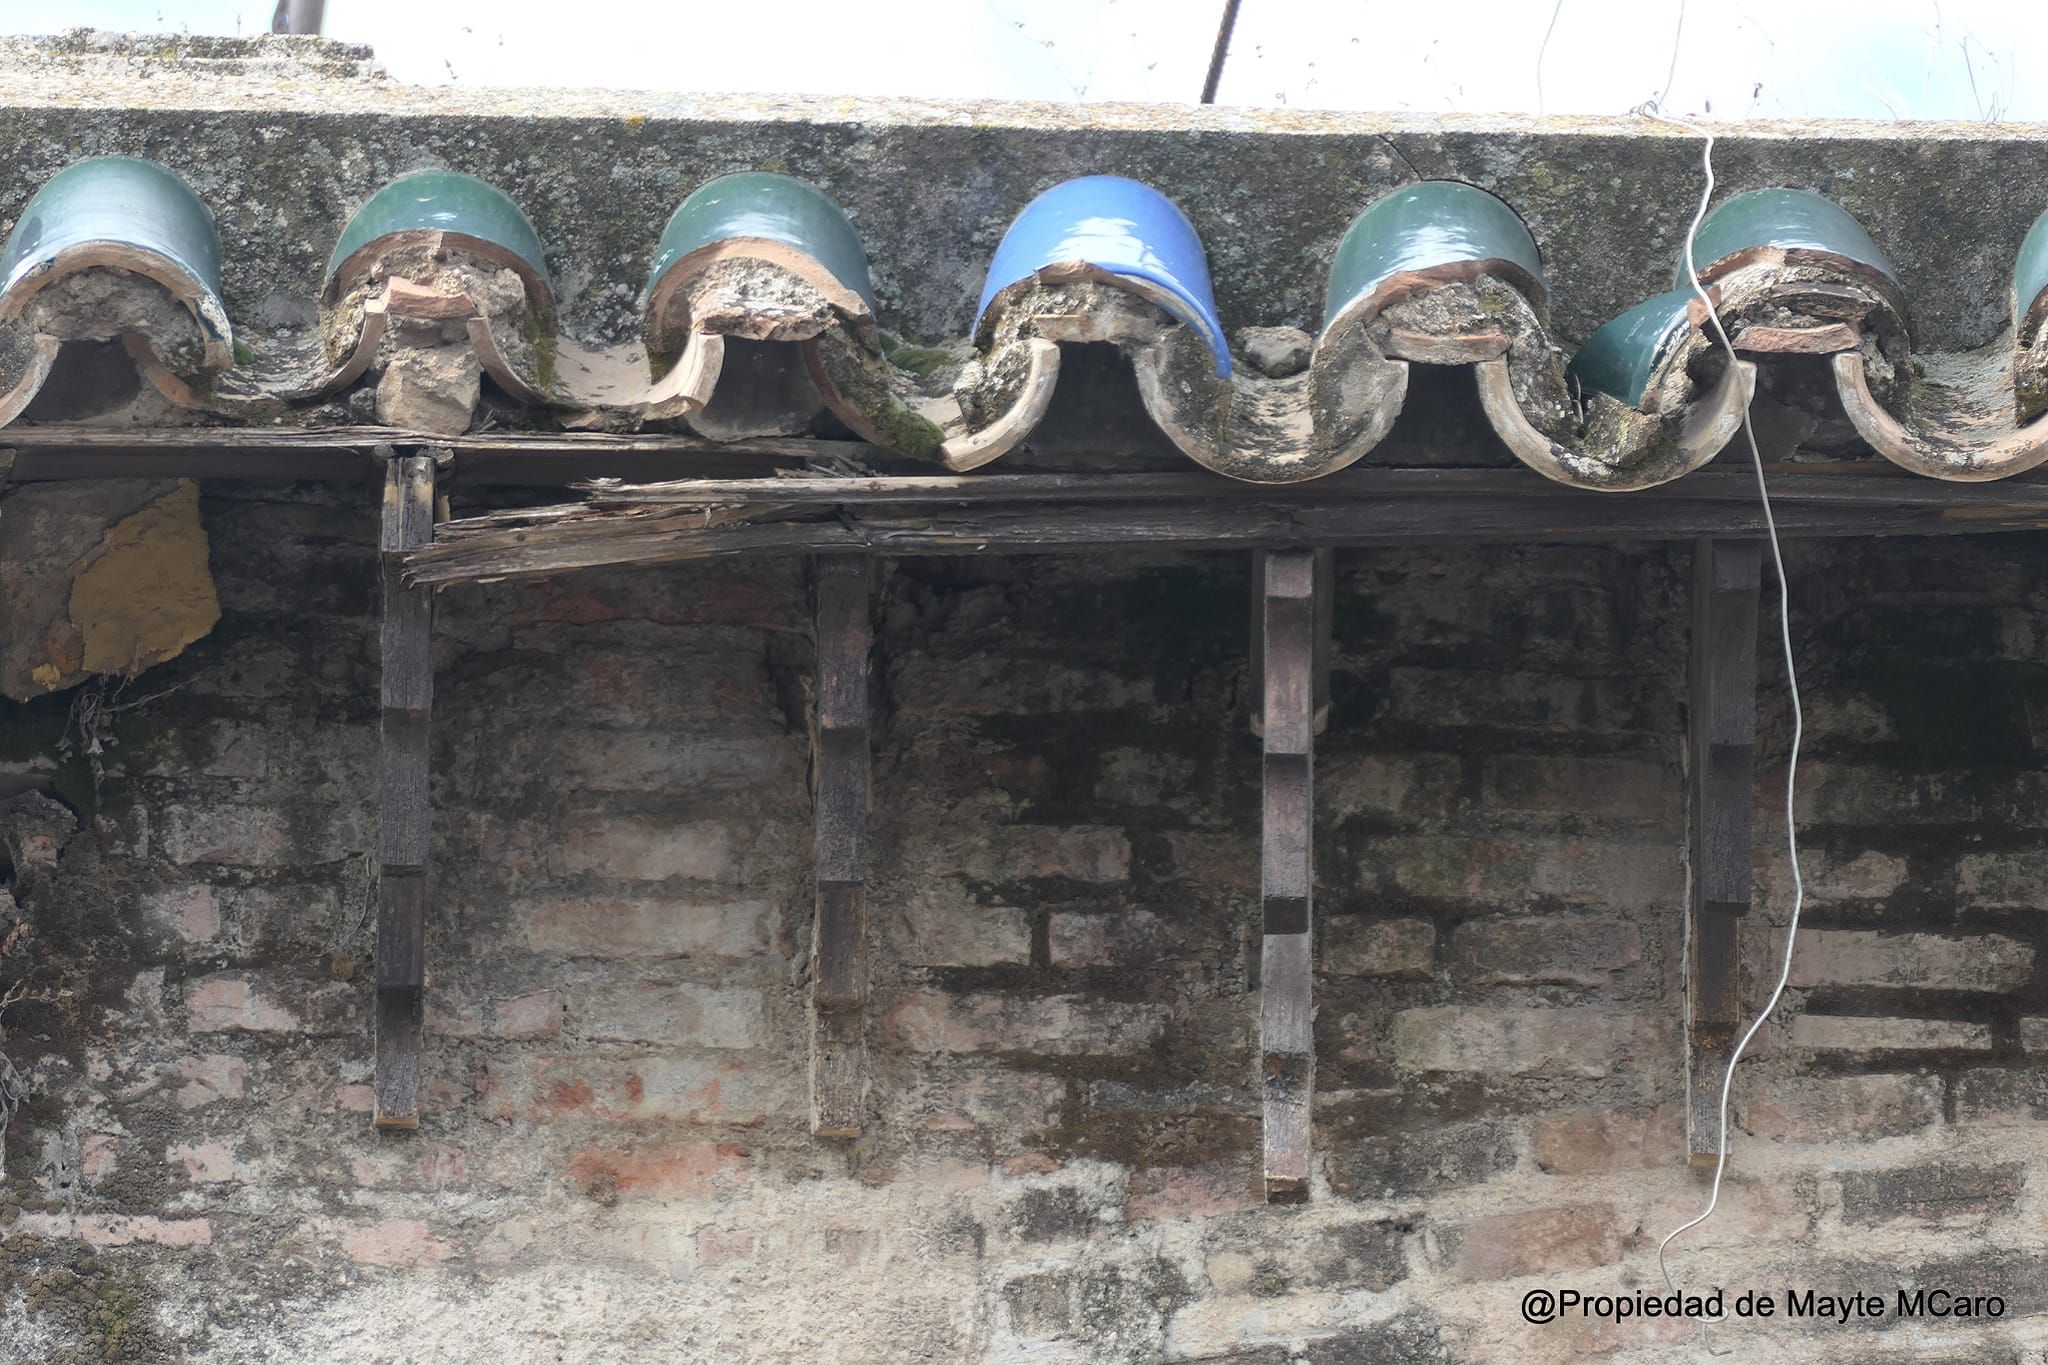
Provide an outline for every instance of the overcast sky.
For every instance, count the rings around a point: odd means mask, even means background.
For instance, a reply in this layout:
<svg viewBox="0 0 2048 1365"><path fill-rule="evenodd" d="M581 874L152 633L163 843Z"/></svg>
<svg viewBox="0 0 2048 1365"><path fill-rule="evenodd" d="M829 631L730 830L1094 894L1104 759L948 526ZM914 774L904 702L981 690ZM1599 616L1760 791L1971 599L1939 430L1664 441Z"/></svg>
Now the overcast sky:
<svg viewBox="0 0 2048 1365"><path fill-rule="evenodd" d="M1618 113L1670 89L1667 109L1707 117L1838 117L2048 121L2048 3L2032 0L1566 0L1472 0L1418 5L1414 0L1244 0L1219 103L1430 112ZM1027 99L1193 102L1200 92L1222 0L769 0L761 4L627 0L327 0L327 34L372 45L391 74L407 82ZM245 34L269 30L271 0L0 0L0 31L35 34L58 24L165 32Z"/></svg>

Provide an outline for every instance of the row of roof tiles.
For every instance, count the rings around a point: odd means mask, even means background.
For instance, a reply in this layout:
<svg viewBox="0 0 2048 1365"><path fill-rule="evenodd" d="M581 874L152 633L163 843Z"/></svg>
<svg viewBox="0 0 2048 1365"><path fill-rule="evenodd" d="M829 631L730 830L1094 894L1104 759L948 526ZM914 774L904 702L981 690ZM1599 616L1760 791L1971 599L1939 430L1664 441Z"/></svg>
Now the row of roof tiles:
<svg viewBox="0 0 2048 1365"><path fill-rule="evenodd" d="M268 421L376 375L378 399L434 432L460 431L472 420L480 374L515 399L586 424L678 419L724 437L758 433L702 420L720 384L728 346L794 348L802 371L792 382L873 443L960 471L989 463L1024 440L1048 407L1065 342L1108 341L1130 355L1144 407L1173 443L1198 462L1238 479L1287 483L1326 474L1363 458L1394 423L1413 363L1471 366L1487 418L1518 457L1552 479L1607 491L1655 486L1709 461L1737 431L1760 357L1825 356L1844 412L1874 450L1909 469L1948 480L2004 478L2048 458L2048 213L2026 237L2012 275L2010 355L1934 367L1914 361L1899 274L1850 214L1807 190L1766 188L1725 200L1697 231L1692 260L1742 358L1728 366L1680 262L1672 288L1602 326L1568 362L1548 330L1543 258L1511 207L1469 184L1428 180L1393 191L1365 207L1341 239L1329 272L1324 317L1303 365L1235 365L1195 228L1157 189L1117 176L1086 176L1051 187L1016 216L993 256L976 314L973 358L936 394L895 363L877 327L865 247L843 211L816 188L782 175L747 172L711 180L686 198L663 227L646 287L642 346L603 354L557 335L543 243L520 207L484 180L440 169L406 174L375 193L341 228L324 277L317 349L259 358L237 344L220 293L220 243L211 211L177 175L154 163L110 156L72 164L33 196L0 254L0 424L31 402L65 341L122 339L143 374L179 407ZM401 403L407 385L437 401Z"/></svg>

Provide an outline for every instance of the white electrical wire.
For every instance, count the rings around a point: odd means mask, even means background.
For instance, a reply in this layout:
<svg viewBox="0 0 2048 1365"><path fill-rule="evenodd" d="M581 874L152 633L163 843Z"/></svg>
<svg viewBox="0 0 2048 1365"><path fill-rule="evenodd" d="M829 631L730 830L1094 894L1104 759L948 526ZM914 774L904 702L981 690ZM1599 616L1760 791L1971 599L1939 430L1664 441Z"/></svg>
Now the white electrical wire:
<svg viewBox="0 0 2048 1365"><path fill-rule="evenodd" d="M1730 1097L1737 1066L1752 1039L1776 1010L1788 986L1803 901L1803 878L1800 870L1795 805L1798 760L1803 736L1803 718L1789 622L1789 594L1780 544L1760 452L1745 401L1742 428L1750 450L1780 598L1781 645L1792 719L1792 732L1785 784L1786 837L1793 892L1780 972L1771 995L1731 1052L1719 1097L1717 1156L1709 1201L1703 1211L1667 1234L1658 1245L1658 1267L1668 1290L1677 1293L1666 1259L1667 1248L1677 1237L1709 1220L1717 1210L1727 1162ZM1684 261L1687 278L1706 310L1713 334L1719 340L1731 367L1739 363L1714 302L1698 276L1694 256L1695 237L1710 204L1715 185L1712 154L1715 137L1706 129L1646 107L1639 110L1645 116L1686 129L1702 137L1705 185L1685 238ZM1700 1320L1703 1340L1708 1322Z"/></svg>

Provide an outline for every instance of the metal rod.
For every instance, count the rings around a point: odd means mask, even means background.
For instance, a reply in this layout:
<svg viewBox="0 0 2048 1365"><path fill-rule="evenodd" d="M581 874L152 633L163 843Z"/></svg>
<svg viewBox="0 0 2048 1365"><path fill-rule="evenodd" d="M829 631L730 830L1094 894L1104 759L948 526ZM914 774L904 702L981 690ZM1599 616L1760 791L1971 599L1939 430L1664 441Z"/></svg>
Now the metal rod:
<svg viewBox="0 0 2048 1365"><path fill-rule="evenodd" d="M1225 0L1216 38L1200 101L1203 105L1214 104L1229 51L1241 0Z"/></svg>

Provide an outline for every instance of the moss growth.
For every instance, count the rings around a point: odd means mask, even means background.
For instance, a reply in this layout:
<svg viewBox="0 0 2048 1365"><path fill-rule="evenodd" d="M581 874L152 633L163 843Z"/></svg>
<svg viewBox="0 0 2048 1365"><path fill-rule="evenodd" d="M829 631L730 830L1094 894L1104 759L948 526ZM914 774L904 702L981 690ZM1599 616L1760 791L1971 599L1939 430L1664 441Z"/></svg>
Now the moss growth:
<svg viewBox="0 0 2048 1365"><path fill-rule="evenodd" d="M957 357L945 347L900 344L888 354L892 364L922 380L929 378L936 372L958 363Z"/></svg>

